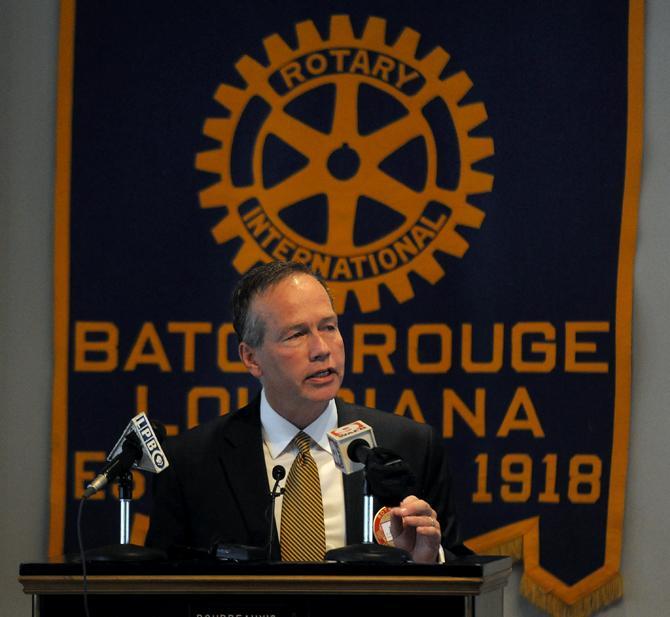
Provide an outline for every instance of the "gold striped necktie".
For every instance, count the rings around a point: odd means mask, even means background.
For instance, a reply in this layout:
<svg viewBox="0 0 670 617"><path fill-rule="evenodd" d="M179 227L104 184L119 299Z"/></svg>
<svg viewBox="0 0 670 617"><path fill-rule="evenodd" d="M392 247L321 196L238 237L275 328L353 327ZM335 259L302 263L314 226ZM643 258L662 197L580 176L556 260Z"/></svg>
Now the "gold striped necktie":
<svg viewBox="0 0 670 617"><path fill-rule="evenodd" d="M311 437L300 431L293 440L299 451L290 469L285 487L281 513L281 537L280 542L282 561L322 561L325 553L325 533L322 497L318 469L315 461L310 452Z"/></svg>

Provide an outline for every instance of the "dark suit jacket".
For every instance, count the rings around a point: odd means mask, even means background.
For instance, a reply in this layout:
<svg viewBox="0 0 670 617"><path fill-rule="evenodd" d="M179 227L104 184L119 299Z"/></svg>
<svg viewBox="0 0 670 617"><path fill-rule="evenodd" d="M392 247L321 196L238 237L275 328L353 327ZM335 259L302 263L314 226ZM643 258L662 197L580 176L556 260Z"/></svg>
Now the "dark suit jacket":
<svg viewBox="0 0 670 617"><path fill-rule="evenodd" d="M266 545L268 537L269 488L263 453L259 401L257 397L252 403L238 411L199 426L167 442L164 447L170 466L153 480L153 507L146 545L165 549L175 546L209 549L215 542L229 542L259 546ZM432 427L381 411L348 404L338 399L337 404L339 426L359 419L373 427L377 444L398 453L416 474L417 482L414 493L429 502L436 511L443 531L442 543L447 550L458 544L457 522L454 513L451 482L442 440ZM344 476L347 544L360 543L363 536L363 472ZM278 544L274 543L274 557L279 559Z"/></svg>

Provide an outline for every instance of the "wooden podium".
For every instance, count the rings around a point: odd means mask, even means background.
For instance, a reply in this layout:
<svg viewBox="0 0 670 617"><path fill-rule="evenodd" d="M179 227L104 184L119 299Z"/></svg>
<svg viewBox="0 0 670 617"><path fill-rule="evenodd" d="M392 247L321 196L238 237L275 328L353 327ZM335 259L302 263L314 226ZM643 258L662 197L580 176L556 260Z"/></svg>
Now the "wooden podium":
<svg viewBox="0 0 670 617"><path fill-rule="evenodd" d="M312 564L290 563L234 564L209 561L194 561L137 563L103 562L87 564L90 617L262 617L319 617L368 615L431 615L447 617L503 617L503 590L511 571L511 559L507 557L489 557L472 555L441 565L381 565L325 563ZM82 571L79 563L21 563L19 580L25 593L33 595L33 617L84 616Z"/></svg>

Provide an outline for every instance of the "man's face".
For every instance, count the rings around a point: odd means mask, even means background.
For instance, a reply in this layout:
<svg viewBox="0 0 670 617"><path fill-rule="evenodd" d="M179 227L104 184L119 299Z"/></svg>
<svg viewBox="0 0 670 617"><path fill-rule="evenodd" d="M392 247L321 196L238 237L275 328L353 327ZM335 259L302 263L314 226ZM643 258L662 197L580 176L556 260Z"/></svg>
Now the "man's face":
<svg viewBox="0 0 670 617"><path fill-rule="evenodd" d="M265 325L263 343L254 349L245 343L240 343L240 357L250 372L262 382L268 401L276 411L301 428L308 425L322 413L328 401L336 395L341 385L344 374L344 345L338 326L337 318L325 289L314 277L295 273L251 300L250 312L259 318Z"/></svg>

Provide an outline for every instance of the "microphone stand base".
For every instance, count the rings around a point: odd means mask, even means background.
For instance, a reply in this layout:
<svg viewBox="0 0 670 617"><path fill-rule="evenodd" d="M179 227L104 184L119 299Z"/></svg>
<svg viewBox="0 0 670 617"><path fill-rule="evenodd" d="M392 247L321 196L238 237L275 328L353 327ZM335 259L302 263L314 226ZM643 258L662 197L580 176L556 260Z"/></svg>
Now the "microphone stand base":
<svg viewBox="0 0 670 617"><path fill-rule="evenodd" d="M399 564L409 563L412 561L411 556L408 552L402 549L390 546L371 543L362 543L347 546L327 551L324 557L325 561L333 561L343 563L376 563Z"/></svg>
<svg viewBox="0 0 670 617"><path fill-rule="evenodd" d="M117 545L111 545L90 549L85 552L86 561L126 562L137 561L157 561L166 560L167 556L165 552L161 550L130 544L119 544Z"/></svg>

